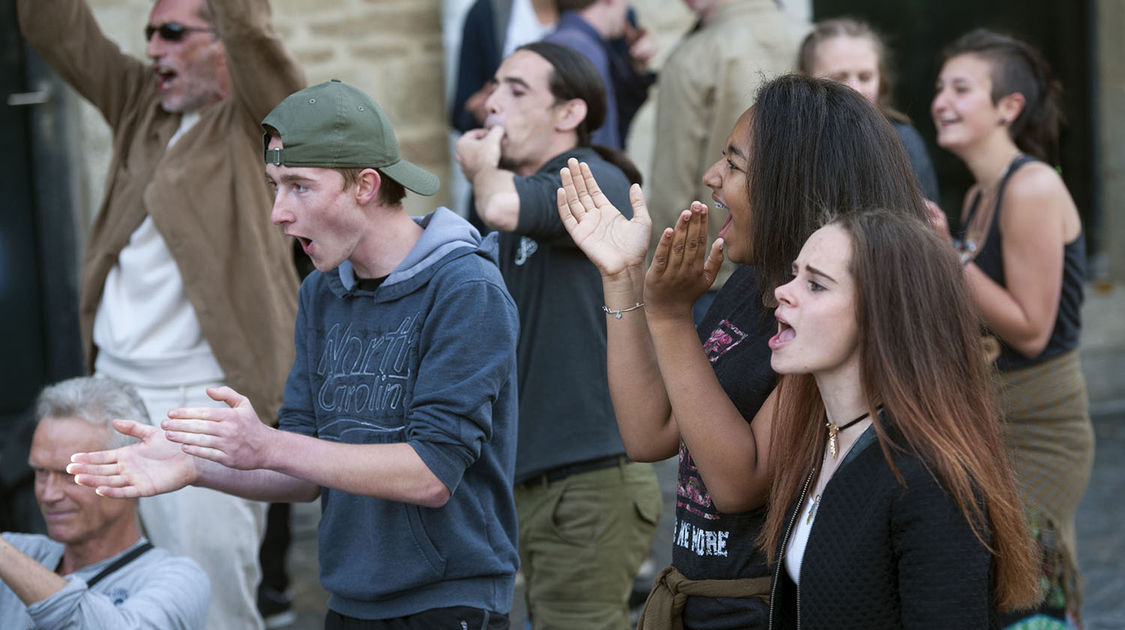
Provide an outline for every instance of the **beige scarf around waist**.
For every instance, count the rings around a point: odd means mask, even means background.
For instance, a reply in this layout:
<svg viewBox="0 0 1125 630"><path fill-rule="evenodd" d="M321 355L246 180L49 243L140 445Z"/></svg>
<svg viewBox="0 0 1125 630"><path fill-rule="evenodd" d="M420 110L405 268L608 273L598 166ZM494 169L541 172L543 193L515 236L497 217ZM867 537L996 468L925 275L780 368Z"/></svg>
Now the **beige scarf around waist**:
<svg viewBox="0 0 1125 630"><path fill-rule="evenodd" d="M718 579L696 580L689 580L673 566L669 566L658 574L638 620L637 630L683 630L682 612L689 597L734 598L745 598L756 597L768 603L771 577L763 577L722 580Z"/></svg>

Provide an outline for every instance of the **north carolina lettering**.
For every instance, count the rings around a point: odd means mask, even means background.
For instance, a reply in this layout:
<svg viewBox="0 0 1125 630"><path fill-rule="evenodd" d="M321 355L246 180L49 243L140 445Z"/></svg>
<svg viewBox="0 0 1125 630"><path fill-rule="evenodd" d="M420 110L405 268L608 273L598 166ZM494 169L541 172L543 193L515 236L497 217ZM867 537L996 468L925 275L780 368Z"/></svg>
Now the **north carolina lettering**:
<svg viewBox="0 0 1125 630"><path fill-rule="evenodd" d="M315 398L318 409L328 412L357 414L364 416L377 415L401 408L410 377L409 356L414 317L406 317L395 330L379 334L365 333L371 336L366 338L353 333L352 325L335 324L326 335L315 373L324 380Z"/></svg>

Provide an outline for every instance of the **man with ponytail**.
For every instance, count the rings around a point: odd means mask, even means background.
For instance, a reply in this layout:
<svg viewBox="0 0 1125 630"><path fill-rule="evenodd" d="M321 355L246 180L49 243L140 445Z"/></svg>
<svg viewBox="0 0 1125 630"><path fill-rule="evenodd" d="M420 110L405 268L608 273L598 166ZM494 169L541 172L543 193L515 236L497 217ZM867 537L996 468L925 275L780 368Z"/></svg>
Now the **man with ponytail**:
<svg viewBox="0 0 1125 630"><path fill-rule="evenodd" d="M561 184L560 170L576 159L587 163L610 199L627 209L629 181L640 183L636 170L618 151L590 145L590 131L601 126L606 114L605 88L593 64L580 54L556 43L538 42L521 47L503 61L494 78L495 88L488 100L485 128L469 131L457 142L457 158L474 189L476 209L487 226L500 230L500 269L520 312L518 363L520 425L515 478L521 564L527 583L528 609L534 628L628 628L627 602L634 576L649 551L662 504L652 466L627 460L609 393L606 362L606 327L599 270L575 247L556 210L556 192ZM560 386L563 374L586 373L581 387Z"/></svg>

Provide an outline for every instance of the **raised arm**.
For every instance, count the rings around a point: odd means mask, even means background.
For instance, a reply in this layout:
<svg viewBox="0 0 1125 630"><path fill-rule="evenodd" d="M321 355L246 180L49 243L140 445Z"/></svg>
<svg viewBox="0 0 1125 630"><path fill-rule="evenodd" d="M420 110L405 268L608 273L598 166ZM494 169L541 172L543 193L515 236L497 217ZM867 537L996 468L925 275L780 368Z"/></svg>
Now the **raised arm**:
<svg viewBox="0 0 1125 630"><path fill-rule="evenodd" d="M718 509L725 512L738 512L762 505L768 496L769 482L768 452L776 394L771 394L749 424L722 386L703 348L692 320L692 305L713 283L722 262L721 239L707 247L707 206L697 202L681 214L674 226L663 231L645 280L648 325L676 425Z"/></svg>
<svg viewBox="0 0 1125 630"><path fill-rule="evenodd" d="M489 228L504 231L514 231L518 225L520 206L519 196L515 186L515 176L513 172L499 167L501 155L501 141L504 135L504 129L498 125L488 130L475 129L465 133L456 143L456 157L466 177L473 186L474 201L478 215Z"/></svg>
<svg viewBox="0 0 1125 630"><path fill-rule="evenodd" d="M56 73L101 112L110 126L116 128L123 112L140 96L146 83L151 83L153 78L144 62L122 52L118 46L103 34L87 4L82 0L18 0L17 11L21 34Z"/></svg>
<svg viewBox="0 0 1125 630"><path fill-rule="evenodd" d="M0 578L22 601L37 628L111 628L125 630L191 630L201 627L204 622L210 593L209 580L199 567L186 558L172 558L164 562L159 570L147 575L143 585L131 592L125 602L118 602L109 594L91 590L84 580L74 577L62 577L0 537ZM13 535L14 542L21 540L20 535Z"/></svg>
<svg viewBox="0 0 1125 630"><path fill-rule="evenodd" d="M629 458L639 461L656 461L670 457L678 452L679 432L671 417L671 410L643 309L633 307L644 302L644 264L651 224L640 186L634 185L629 189L634 218L628 219L604 196L587 165L572 158L561 172L562 186L557 194L558 210L564 226L575 243L601 272L606 308L616 311L634 308L619 315L607 313L607 367L611 395L620 433Z"/></svg>
<svg viewBox="0 0 1125 630"><path fill-rule="evenodd" d="M268 0L208 0L216 29L224 44L231 81L231 97L237 101L256 125L284 98L305 86L305 79L301 69L287 51L271 25L271 10Z"/></svg>
<svg viewBox="0 0 1125 630"><path fill-rule="evenodd" d="M966 265L966 276L987 327L1015 350L1030 358L1038 356L1046 346L1055 325L1062 286L1064 246L1080 234L1081 227L1076 208L1060 177L1045 164L1032 163L1014 174L1006 191L999 220L1003 246L1005 286L998 285L974 264Z"/></svg>
<svg viewBox="0 0 1125 630"><path fill-rule="evenodd" d="M563 173L563 187L558 196L560 216L575 241L602 272L606 304L611 309L620 309L646 302L645 308L607 317L609 379L620 430L630 457L651 461L675 455L681 438L690 451L718 509L729 513L760 506L768 492L768 444L774 404L772 395L749 425L721 386L703 350L689 313L692 302L709 286L721 262L720 243L706 247L706 208L701 203L680 214L675 227L664 231L646 279L643 267L650 223L640 187L631 189L634 218L628 222L604 197L586 166L572 162Z"/></svg>

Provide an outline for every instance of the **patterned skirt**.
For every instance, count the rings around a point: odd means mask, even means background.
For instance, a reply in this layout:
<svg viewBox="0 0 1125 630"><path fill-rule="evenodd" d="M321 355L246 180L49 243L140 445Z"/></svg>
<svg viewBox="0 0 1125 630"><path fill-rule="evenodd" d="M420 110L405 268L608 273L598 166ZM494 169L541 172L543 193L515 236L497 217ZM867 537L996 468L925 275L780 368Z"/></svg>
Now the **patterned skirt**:
<svg viewBox="0 0 1125 630"><path fill-rule="evenodd" d="M1034 366L1000 374L1005 439L1028 514L1029 524L1043 556L1043 584L1046 596L1038 611L1008 617L1002 627L1012 630L1065 628L1081 623L1081 588L1076 555L1075 515L1090 478L1094 453L1094 434L1088 411L1088 401L1077 349Z"/></svg>

